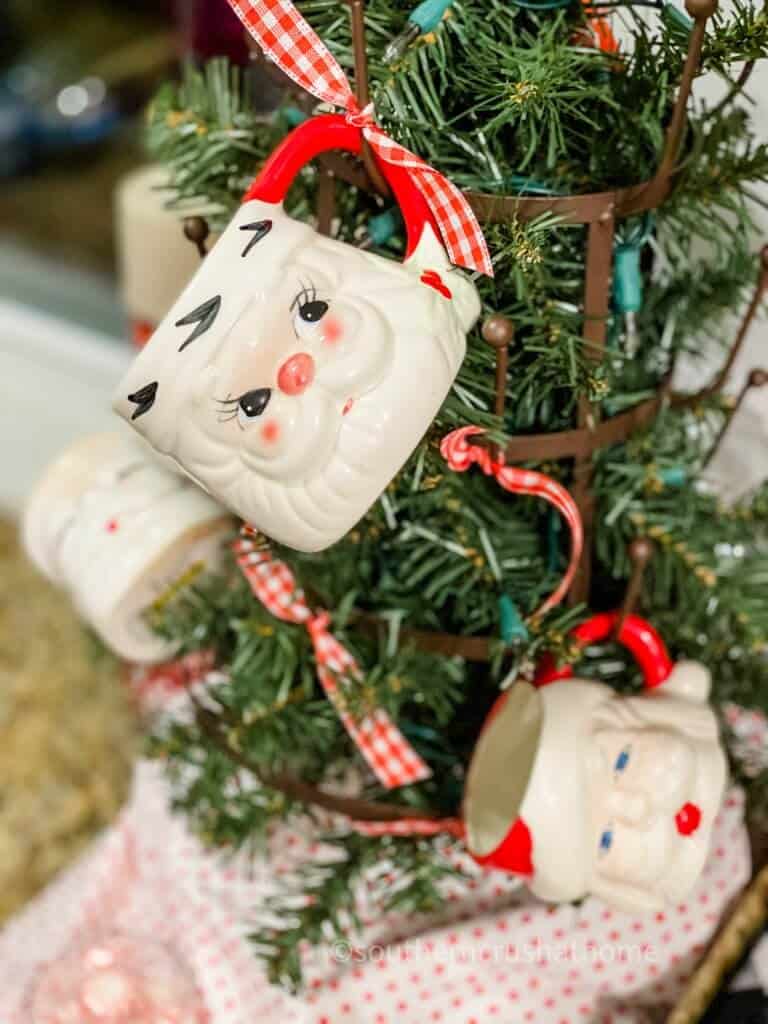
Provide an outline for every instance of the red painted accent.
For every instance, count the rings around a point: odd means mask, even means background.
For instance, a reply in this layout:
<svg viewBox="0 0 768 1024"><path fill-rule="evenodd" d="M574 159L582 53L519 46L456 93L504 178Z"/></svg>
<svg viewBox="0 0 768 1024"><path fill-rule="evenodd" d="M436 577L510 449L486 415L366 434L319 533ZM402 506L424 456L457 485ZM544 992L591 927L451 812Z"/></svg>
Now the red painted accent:
<svg viewBox="0 0 768 1024"><path fill-rule="evenodd" d="M156 325L149 321L143 320L133 320L130 325L132 341L136 347L141 348L145 345L154 332Z"/></svg>
<svg viewBox="0 0 768 1024"><path fill-rule="evenodd" d="M347 123L343 115L329 114L310 118L292 131L272 153L243 198L243 203L255 199L271 203L282 202L299 171L316 156L332 150L343 150L359 156L362 148L362 129ZM425 225L430 223L439 239L440 234L430 210L407 168L377 160L379 169L390 186L402 213L407 233L406 258L413 253L421 237Z"/></svg>
<svg viewBox="0 0 768 1024"><path fill-rule="evenodd" d="M322 324L323 334L323 344L333 345L340 340L343 334L343 325L339 319L331 315L328 315L323 318Z"/></svg>
<svg viewBox="0 0 768 1024"><path fill-rule="evenodd" d="M354 399L350 398L345 402L342 412L342 415L346 415L350 411L354 404Z"/></svg>
<svg viewBox="0 0 768 1024"><path fill-rule="evenodd" d="M673 664L663 641L657 631L644 619L636 615L627 615L617 638L633 655L641 668L646 688L653 688L664 682L672 672ZM581 647L610 639L621 612L615 611L596 614L572 630L571 635ZM573 667L569 665L557 667L550 656L541 660L534 682L538 687L573 676Z"/></svg>
<svg viewBox="0 0 768 1024"><path fill-rule="evenodd" d="M684 836L691 835L699 828L702 816L700 808L695 803L687 802L680 809L675 816L675 821L678 832Z"/></svg>
<svg viewBox="0 0 768 1024"><path fill-rule="evenodd" d="M489 854L482 856L472 854L475 860L481 865L506 871L527 877L531 877L534 873L533 854L533 842L530 830L522 818L517 818L500 844Z"/></svg>
<svg viewBox="0 0 768 1024"><path fill-rule="evenodd" d="M106 532L111 533L115 533L119 527L119 523L117 519L112 518L105 523L105 528Z"/></svg>
<svg viewBox="0 0 768 1024"><path fill-rule="evenodd" d="M433 270L425 270L420 277L420 281L426 285L433 288L446 298L450 300L453 296L450 290L444 283L439 273Z"/></svg>
<svg viewBox="0 0 768 1024"><path fill-rule="evenodd" d="M274 443L278 439L280 432L279 424L274 420L268 420L262 428L261 434L264 441L268 443Z"/></svg>
<svg viewBox="0 0 768 1024"><path fill-rule="evenodd" d="M284 362L278 371L277 383L280 390L289 395L298 395L304 392L313 382L315 375L315 364L312 356L306 353L297 353Z"/></svg>

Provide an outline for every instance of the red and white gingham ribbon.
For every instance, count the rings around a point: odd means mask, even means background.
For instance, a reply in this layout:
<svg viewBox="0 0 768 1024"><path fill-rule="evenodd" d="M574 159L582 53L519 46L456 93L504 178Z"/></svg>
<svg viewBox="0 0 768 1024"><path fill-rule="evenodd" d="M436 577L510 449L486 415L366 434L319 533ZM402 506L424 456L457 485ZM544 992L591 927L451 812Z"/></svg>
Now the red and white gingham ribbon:
<svg viewBox="0 0 768 1024"><path fill-rule="evenodd" d="M230 5L261 48L300 87L322 101L343 109L349 122L360 129L376 155L385 162L407 168L432 212L451 260L455 265L493 276L491 260L483 234L475 215L461 191L446 178L420 158L389 138L374 122L372 104L361 110L340 65L290 0L229 0Z"/></svg>
<svg viewBox="0 0 768 1024"><path fill-rule="evenodd" d="M534 471L504 465L503 456L495 460L488 448L471 443L468 438L483 434L484 430L476 426L469 426L454 430L441 441L441 452L451 469L460 472L468 470L473 463L479 465L485 474L494 476L501 487L509 492L542 498L557 508L569 526L572 540L569 566L559 585L533 614L534 618L541 616L559 603L570 589L577 569L583 546L583 527L579 511L569 491L547 475Z"/></svg>
<svg viewBox="0 0 768 1024"><path fill-rule="evenodd" d="M153 665L129 665L127 677L129 687L141 707L156 704L161 704L170 697L187 690L203 679L215 668L215 651L208 649L198 651L194 651L173 660Z"/></svg>
<svg viewBox="0 0 768 1024"><path fill-rule="evenodd" d="M440 819L422 818L403 818L401 819L374 821L352 820L350 823L353 829L360 834L372 837L395 836L431 836L443 834L451 835L457 838L463 838L465 834L465 825L459 818L444 818Z"/></svg>
<svg viewBox="0 0 768 1024"><path fill-rule="evenodd" d="M339 679L360 680L361 674L355 659L328 630L330 615L324 611L313 613L308 606L305 596L287 565L273 557L261 543L259 533L246 524L234 546L238 564L255 595L269 612L281 620L305 625L313 643L319 679L324 691L335 707L347 731L381 783L389 789L421 781L432 775L429 768L382 709L376 709L361 720L356 720L345 708L338 684Z"/></svg>

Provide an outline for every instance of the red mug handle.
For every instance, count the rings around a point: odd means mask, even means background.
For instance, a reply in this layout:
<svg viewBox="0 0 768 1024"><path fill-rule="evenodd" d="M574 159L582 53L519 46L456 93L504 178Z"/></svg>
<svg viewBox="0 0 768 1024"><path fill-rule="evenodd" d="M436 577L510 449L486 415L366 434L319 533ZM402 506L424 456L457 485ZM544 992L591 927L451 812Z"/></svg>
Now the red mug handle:
<svg viewBox="0 0 768 1024"><path fill-rule="evenodd" d="M637 615L626 615L616 638L622 644L633 654L642 671L645 687L651 689L666 681L672 670L673 664L662 638L649 622ZM607 640L611 637L620 618L621 612L615 611L596 614L572 630L570 635L582 646ZM545 657L541 662L534 678L534 685L541 686L573 676L573 667L569 665L557 667L552 657Z"/></svg>
<svg viewBox="0 0 768 1024"><path fill-rule="evenodd" d="M243 197L243 201L256 200L272 203L282 202L299 171L318 154L334 150L341 150L360 156L362 149L362 129L349 124L342 115L328 114L310 118L287 135L272 153ZM426 223L431 226L437 238L441 237L433 216L423 196L417 187L409 170L405 167L378 160L379 168L390 187L402 213L407 233L406 259L416 249Z"/></svg>

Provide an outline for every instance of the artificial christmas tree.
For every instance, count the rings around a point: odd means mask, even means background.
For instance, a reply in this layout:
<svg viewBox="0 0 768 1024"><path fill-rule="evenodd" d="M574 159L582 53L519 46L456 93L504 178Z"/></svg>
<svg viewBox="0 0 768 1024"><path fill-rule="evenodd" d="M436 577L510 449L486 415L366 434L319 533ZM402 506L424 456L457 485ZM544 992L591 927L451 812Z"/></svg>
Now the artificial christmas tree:
<svg viewBox="0 0 768 1024"><path fill-rule="evenodd" d="M721 394L734 351L711 385L692 395L673 393L669 382L677 354L696 347L759 278L740 341L756 312L766 278L750 234L750 183L768 178L768 147L754 143L741 96L754 61L768 51L768 19L749 4L720 15L709 0L688 0L688 16L668 3L653 11L621 4L623 34L617 44L608 21L617 6L466 0L411 8L399 1L297 4L316 36L299 21L290 3L231 1L284 86L283 103L267 123L250 115L238 78L217 62L163 92L153 106L150 132L156 156L167 161L177 200L207 200L211 230L228 223L252 179L254 146L264 158L285 129L309 116L338 77L322 45L356 88L330 94L362 137L359 160L328 152L299 174L285 204L289 213L335 239L320 250L333 253L340 242L396 260L403 253L404 233L386 178L380 130L460 187L484 231L494 273L474 280L484 309L452 387L421 442L409 436L396 462L417 447L371 508L350 508L348 533L315 554L289 530L296 512L275 492L255 520L290 548L247 532L222 572L177 589L147 613L153 627L183 656L204 650L218 669L191 688L186 714L165 716L151 741L174 783L176 803L207 842L220 849L256 849L299 812L325 823L324 841L254 908L253 939L275 982L298 985L309 947L354 932L363 892L369 921L394 910L413 915L446 911L446 875L471 869L450 851L464 851L461 793L484 722L502 687L533 678L542 658L580 662L579 673L624 688L638 681L632 660L610 640L580 653L569 631L595 612L614 610L615 636L636 610L660 632L676 660L695 659L712 672L712 704L768 708L767 496L761 490L727 510L700 478L731 410ZM206 381L185 383L165 364L119 393L120 410L203 484L238 508L262 465L257 454L233 468L204 444ZM585 542L574 546L547 504L508 496L495 479L523 464L569 490L580 513L569 525ZM405 787L374 770L359 726L383 716L419 768ZM239 445L266 407L255 391L278 387L279 361L237 393L244 416L213 427ZM220 289L171 317L179 333L173 356L210 327L228 295ZM737 61L747 61L724 101L712 109L689 101L693 79L707 69L727 77ZM264 212L234 226L233 266L270 240ZM453 272L441 265L423 285L435 304L445 299ZM580 560L565 609L543 600L569 578L568 552ZM749 782L756 822L768 817L763 776ZM695 813L684 803L673 809L680 837L696 833ZM291 360L312 344L301 325L283 353ZM427 365L399 396L431 388ZM264 309L283 301L279 281L258 299ZM304 303L334 304L309 280ZM138 366L157 367L159 334ZM296 457L327 438L303 433ZM165 386L176 396L170 415L159 406ZM304 392L315 380L292 365ZM205 224L190 234L205 253ZM215 246L203 258L220 274ZM328 77L311 73L319 52ZM606 828L602 821L593 838L597 854ZM363 353L369 330L351 337ZM298 43L309 59L289 59Z"/></svg>

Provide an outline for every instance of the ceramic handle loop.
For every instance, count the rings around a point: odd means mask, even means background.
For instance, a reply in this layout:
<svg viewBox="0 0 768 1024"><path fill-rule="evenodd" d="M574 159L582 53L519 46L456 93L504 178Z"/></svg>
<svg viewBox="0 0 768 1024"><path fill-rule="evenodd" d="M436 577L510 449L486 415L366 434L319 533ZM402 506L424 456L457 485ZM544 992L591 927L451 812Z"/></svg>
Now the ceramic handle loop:
<svg viewBox="0 0 768 1024"><path fill-rule="evenodd" d="M618 633L617 640L632 653L642 671L645 687L649 689L658 686L666 680L672 671L673 664L663 641L657 631L642 617L635 615L627 615ZM620 618L620 610L596 614L572 630L570 635L582 647L610 639ZM534 685L541 686L573 676L574 672L572 665L557 666L551 657L546 657L541 663L534 679Z"/></svg>
<svg viewBox="0 0 768 1024"><path fill-rule="evenodd" d="M292 131L273 152L243 197L243 201L258 200L271 203L283 202L291 185L302 168L319 154L339 149L357 156L361 155L363 138L362 127L351 124L343 115L329 114L311 118ZM378 159L378 165L400 207L406 228L407 236L406 258L412 254L419 242L425 225L429 223L439 240L440 233L428 206L407 168Z"/></svg>

